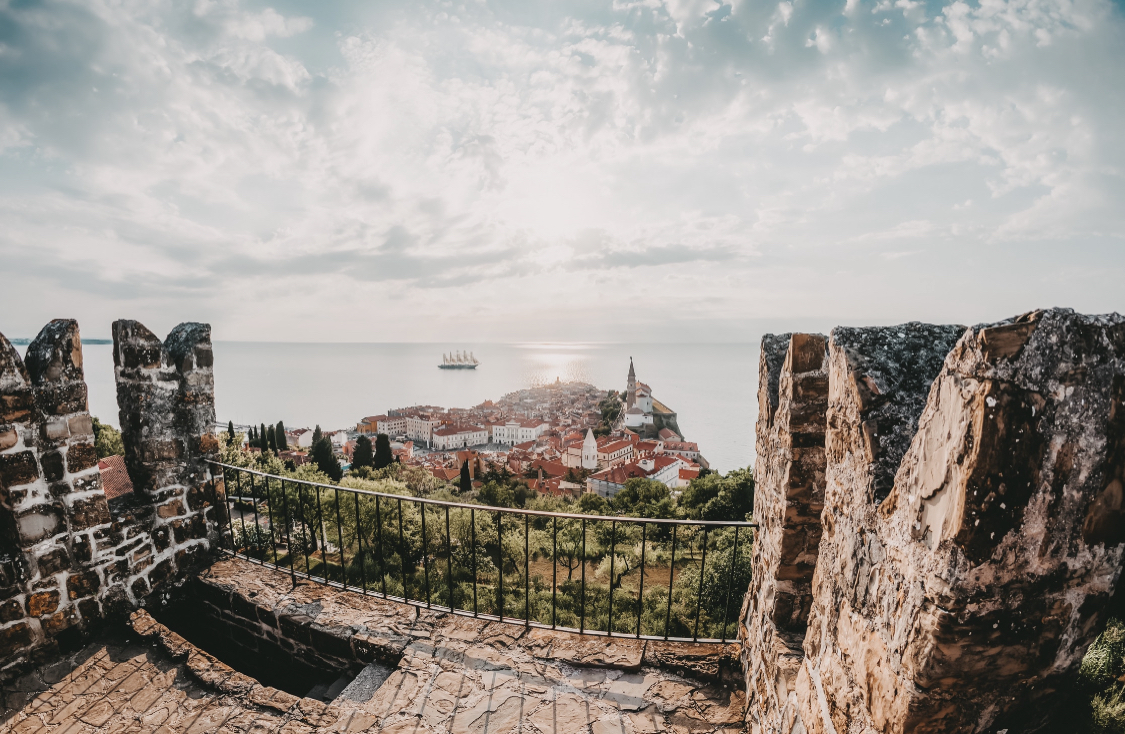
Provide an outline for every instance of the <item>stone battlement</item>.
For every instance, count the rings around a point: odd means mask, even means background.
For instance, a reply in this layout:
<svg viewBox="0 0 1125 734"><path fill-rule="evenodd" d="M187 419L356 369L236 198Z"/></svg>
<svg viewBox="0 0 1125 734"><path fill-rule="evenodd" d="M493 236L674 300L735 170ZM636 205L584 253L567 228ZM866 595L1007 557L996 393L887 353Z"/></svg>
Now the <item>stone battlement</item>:
<svg viewBox="0 0 1125 734"><path fill-rule="evenodd" d="M83 644L86 632L107 615L126 612L206 558L217 536L216 495L223 492L221 477L212 482L205 460L216 456L218 440L208 432L215 421L209 326L183 323L163 343L137 322L119 321L113 327L118 398L128 468L137 492L108 503L102 488L87 400L79 330L76 321L59 319L49 323L31 343L23 360L7 339L0 335L0 677L8 679L66 649L75 649Z"/></svg>
<svg viewBox="0 0 1125 734"><path fill-rule="evenodd" d="M1122 474L1125 470L1125 317L1091 317L1056 308L974 328L917 324L862 329L836 328L831 335L787 335L763 339L755 517L763 524L754 549L755 577L744 607L741 637L750 700L748 718L752 732L971 732L1041 730L1105 621L1106 606L1117 588L1125 549L1125 525L1122 521Z"/></svg>

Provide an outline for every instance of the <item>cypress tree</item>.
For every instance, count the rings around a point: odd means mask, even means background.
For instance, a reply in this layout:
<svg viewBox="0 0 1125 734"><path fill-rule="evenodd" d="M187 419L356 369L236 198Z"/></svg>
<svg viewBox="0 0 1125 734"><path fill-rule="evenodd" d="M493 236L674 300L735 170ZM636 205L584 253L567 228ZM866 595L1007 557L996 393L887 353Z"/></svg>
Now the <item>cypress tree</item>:
<svg viewBox="0 0 1125 734"><path fill-rule="evenodd" d="M275 431L275 436L279 452L288 450L287 440L284 425L282 421L278 421Z"/></svg>
<svg viewBox="0 0 1125 734"><path fill-rule="evenodd" d="M231 419L228 423L228 433L227 442L228 446L233 445L235 438L235 434L233 422Z"/></svg>
<svg viewBox="0 0 1125 734"><path fill-rule="evenodd" d="M381 469L393 463L394 457L390 444L389 437L385 434L379 433L376 438L373 465L375 469Z"/></svg>
<svg viewBox="0 0 1125 734"><path fill-rule="evenodd" d="M259 427L259 446L263 453L269 449L269 446L267 440L267 435L264 422Z"/></svg>
<svg viewBox="0 0 1125 734"><path fill-rule="evenodd" d="M357 439L352 458L352 469L356 469L364 467L374 467L373 461L374 459L371 440L365 435L361 434Z"/></svg>
<svg viewBox="0 0 1125 734"><path fill-rule="evenodd" d="M312 444L314 445L319 442L323 435L320 426L316 424L313 434L312 440Z"/></svg>
<svg viewBox="0 0 1125 734"><path fill-rule="evenodd" d="M256 428L252 426L249 429L247 439L248 443L248 447L256 447L257 443Z"/></svg>
<svg viewBox="0 0 1125 734"><path fill-rule="evenodd" d="M267 442L269 449L276 452L277 450L277 445L274 427L275 426L271 425L267 427Z"/></svg>
<svg viewBox="0 0 1125 734"><path fill-rule="evenodd" d="M318 468L321 471L334 481L339 481L343 475L342 469L333 452L331 441L328 437L322 437L319 441L315 442L311 448L311 457Z"/></svg>
<svg viewBox="0 0 1125 734"><path fill-rule="evenodd" d="M472 488L472 482L468 462L466 460L461 467L459 484L461 492L469 492Z"/></svg>

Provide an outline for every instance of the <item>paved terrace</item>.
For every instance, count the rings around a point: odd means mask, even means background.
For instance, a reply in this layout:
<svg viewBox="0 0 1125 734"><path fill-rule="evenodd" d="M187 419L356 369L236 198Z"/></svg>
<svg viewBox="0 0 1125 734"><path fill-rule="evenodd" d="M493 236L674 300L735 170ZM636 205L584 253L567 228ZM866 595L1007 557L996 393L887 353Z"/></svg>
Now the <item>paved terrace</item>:
<svg viewBox="0 0 1125 734"><path fill-rule="evenodd" d="M737 658L737 647L625 640L550 631L438 613L303 582L293 589L289 576L236 559L217 562L187 587L223 619L214 624L221 646L237 644L230 630L243 629L242 641L261 639L262 651L280 646L300 658L352 660L352 670L363 669L356 681L330 703L299 697L267 686L231 668L161 624L143 610L133 613L129 627L98 640L63 660L7 685L0 732L84 734L88 732L354 732L490 734L521 732L548 734L638 734L743 731L745 699L734 673L728 675L730 661ZM365 663L398 659L397 665L382 683Z"/></svg>

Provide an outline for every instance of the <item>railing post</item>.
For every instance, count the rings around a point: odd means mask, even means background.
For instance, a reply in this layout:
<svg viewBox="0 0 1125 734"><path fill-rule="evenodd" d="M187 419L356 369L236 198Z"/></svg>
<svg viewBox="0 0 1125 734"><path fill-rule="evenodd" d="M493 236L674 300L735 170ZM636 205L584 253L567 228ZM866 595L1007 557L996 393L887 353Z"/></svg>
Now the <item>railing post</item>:
<svg viewBox="0 0 1125 734"><path fill-rule="evenodd" d="M498 604L498 608L500 621L503 621L504 615L503 564L502 520L502 513L496 512L497 519L498 549L498 577L499 581Z"/></svg>
<svg viewBox="0 0 1125 734"><path fill-rule="evenodd" d="M553 530L552 539L552 558L553 562L552 575L552 608L551 625L553 630L556 626L557 608L557 517L552 517Z"/></svg>
<svg viewBox="0 0 1125 734"><path fill-rule="evenodd" d="M607 632L609 636L613 636L613 604L615 581L615 558L616 536L616 519L611 522L610 576L609 583L609 602Z"/></svg>
<svg viewBox="0 0 1125 734"><path fill-rule="evenodd" d="M700 568L699 589L697 599L697 607L694 624L693 633L693 641L698 641L698 630L702 600L702 594L707 550L708 526L704 526L701 564Z"/></svg>
<svg viewBox="0 0 1125 734"><path fill-rule="evenodd" d="M640 639L643 614L643 598L646 546L647 522L642 522L642 546L640 569L640 575L637 612L638 616L636 637Z"/></svg>
<svg viewBox="0 0 1125 734"><path fill-rule="evenodd" d="M296 588L297 582L295 572L295 563L294 558L295 552L292 541L292 520L288 506L287 493L285 489L285 480L281 479L281 487L283 510L285 517L285 528L287 549L287 553L289 560L290 572L293 588Z"/></svg>
<svg viewBox="0 0 1125 734"><path fill-rule="evenodd" d="M362 590L365 595L367 594L366 571L366 560L363 548L363 536L361 528L361 516L359 498L359 493L353 493L355 509L356 525L356 534L357 552L360 566Z"/></svg>
<svg viewBox="0 0 1125 734"><path fill-rule="evenodd" d="M739 526L735 526L731 561L728 573L728 587L724 605L724 614L721 635L721 642L726 642L726 631L729 614L730 597L733 583L734 571L738 548L738 538Z"/></svg>
<svg viewBox="0 0 1125 734"><path fill-rule="evenodd" d="M347 578L345 548L343 542L341 516L340 511L339 488L335 488L334 492L335 508L337 520L337 541L339 546L338 550L340 561L343 587L347 589Z"/></svg>
<svg viewBox="0 0 1125 734"><path fill-rule="evenodd" d="M669 636L670 620L672 603L675 566L676 534L677 536L678 525L673 525L670 570L668 584L668 595L666 617L664 632L664 639L667 640Z"/></svg>
<svg viewBox="0 0 1125 734"><path fill-rule="evenodd" d="M524 513L525 523L525 626L530 626L529 605L529 563L530 559L529 554L529 516Z"/></svg>
<svg viewBox="0 0 1125 734"><path fill-rule="evenodd" d="M426 503L419 503L419 508L421 515L421 531L422 557L424 569L424 582L427 608L431 608L428 563L428 554L426 524Z"/></svg>
<svg viewBox="0 0 1125 734"><path fill-rule="evenodd" d="M584 516L581 521L581 532L582 536L581 549L581 599L580 622L580 634L584 632L584 627L586 600L586 586L585 582L586 570L586 519Z"/></svg>

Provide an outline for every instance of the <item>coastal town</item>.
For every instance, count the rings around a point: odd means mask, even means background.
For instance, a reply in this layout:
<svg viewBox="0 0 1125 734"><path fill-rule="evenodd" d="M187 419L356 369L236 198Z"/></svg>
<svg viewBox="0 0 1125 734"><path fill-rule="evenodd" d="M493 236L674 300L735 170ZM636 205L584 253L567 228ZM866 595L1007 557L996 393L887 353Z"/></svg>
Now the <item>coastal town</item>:
<svg viewBox="0 0 1125 734"><path fill-rule="evenodd" d="M538 492L554 496L576 496L589 492L611 499L630 478L653 479L677 492L710 467L695 443L682 438L675 412L654 397L652 387L638 380L631 359L624 392L601 390L587 383L558 381L542 386L522 389L468 408L420 405L390 409L385 413L362 417L354 427L324 433L345 468L351 461L361 435L371 440L385 434L395 461L408 466L423 467L440 481L457 483L465 466L475 487L484 473L505 470ZM278 452L279 458L296 466L309 462L315 429L284 429L285 449Z"/></svg>

